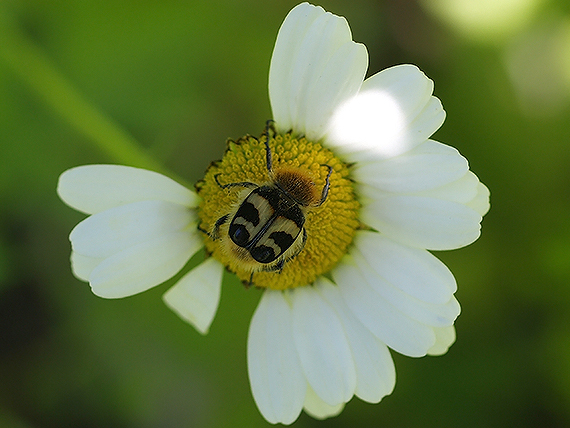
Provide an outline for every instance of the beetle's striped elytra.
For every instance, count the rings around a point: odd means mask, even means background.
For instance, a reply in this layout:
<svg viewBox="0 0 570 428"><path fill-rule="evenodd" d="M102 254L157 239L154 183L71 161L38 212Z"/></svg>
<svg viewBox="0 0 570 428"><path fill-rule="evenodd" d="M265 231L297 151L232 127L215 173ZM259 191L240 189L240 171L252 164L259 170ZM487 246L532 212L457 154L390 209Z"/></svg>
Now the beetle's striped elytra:
<svg viewBox="0 0 570 428"><path fill-rule="evenodd" d="M304 225L307 211L320 206L327 200L329 189L329 179L333 169L327 165L321 166L328 168L325 184L320 191L316 188L309 171L289 166L273 169L272 153L269 144L269 136L270 126L268 122L265 132L266 165L269 181L261 184L247 182L221 183L220 178L224 175L220 172L214 176L216 183L223 189L241 187L245 190L239 194L238 201L230 212L223 215L216 221L211 231L204 231L214 240L221 239L223 247L243 264L252 274L259 271L281 271L285 263L297 256L305 246L307 235ZM221 228L229 221L229 225L221 233Z"/></svg>

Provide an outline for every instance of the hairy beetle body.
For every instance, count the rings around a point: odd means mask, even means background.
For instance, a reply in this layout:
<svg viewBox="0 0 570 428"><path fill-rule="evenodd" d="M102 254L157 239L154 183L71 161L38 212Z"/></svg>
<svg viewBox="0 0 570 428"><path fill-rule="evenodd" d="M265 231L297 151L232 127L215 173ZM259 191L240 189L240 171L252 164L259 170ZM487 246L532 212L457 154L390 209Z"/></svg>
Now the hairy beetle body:
<svg viewBox="0 0 570 428"><path fill-rule="evenodd" d="M308 170L286 166L273 170L271 151L268 143L269 137L269 128L267 128L265 146L269 181L265 183L240 182L221 184L218 178L221 174L214 177L217 184L222 188L243 187L244 191L240 193L237 203L232 211L220 217L216 222L211 231L204 231L214 240L221 239L224 250L239 260L243 267L252 273L260 271L281 271L285 263L295 257L304 247L307 235L304 227L306 210L322 205L326 201L329 187L329 178L333 169L327 165L322 165L329 169L325 185L319 193Z"/></svg>

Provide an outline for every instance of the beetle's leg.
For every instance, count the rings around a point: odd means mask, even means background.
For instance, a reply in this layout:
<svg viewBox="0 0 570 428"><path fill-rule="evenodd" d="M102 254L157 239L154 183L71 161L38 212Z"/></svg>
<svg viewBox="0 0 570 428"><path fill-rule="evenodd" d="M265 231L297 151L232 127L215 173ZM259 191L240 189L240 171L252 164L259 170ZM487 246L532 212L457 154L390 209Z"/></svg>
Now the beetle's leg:
<svg viewBox="0 0 570 428"><path fill-rule="evenodd" d="M253 285L253 277L254 273L253 270L250 276L249 281L242 281L243 285L247 288L246 289Z"/></svg>
<svg viewBox="0 0 570 428"><path fill-rule="evenodd" d="M239 187L254 188L260 187L256 184L251 182L240 182L224 184L221 184L218 179L218 175L219 176L223 174L219 173L213 176L216 182L222 189L234 187Z"/></svg>
<svg viewBox="0 0 570 428"><path fill-rule="evenodd" d="M328 173L325 182L325 184L322 190L321 196L321 200L320 201L315 207L319 207L320 206L326 201L328 194L330 184L329 180L332 173L333 169L331 166L327 165L321 165L328 168Z"/></svg>
<svg viewBox="0 0 570 428"><path fill-rule="evenodd" d="M219 228L225 223L226 223L229 217L228 213L217 220L211 233L209 233L205 231L199 227L199 231L200 230L208 234L208 235L212 240L216 240L219 239Z"/></svg>
<svg viewBox="0 0 570 428"><path fill-rule="evenodd" d="M209 236L210 238L211 236L210 232L209 232L203 228L199 225L198 224L197 228L199 231Z"/></svg>

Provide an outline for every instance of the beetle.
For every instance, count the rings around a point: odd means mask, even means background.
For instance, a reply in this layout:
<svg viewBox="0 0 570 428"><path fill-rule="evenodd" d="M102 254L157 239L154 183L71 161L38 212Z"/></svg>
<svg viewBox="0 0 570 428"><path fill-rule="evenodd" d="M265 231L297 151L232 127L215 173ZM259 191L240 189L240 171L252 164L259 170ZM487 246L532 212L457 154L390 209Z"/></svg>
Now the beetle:
<svg viewBox="0 0 570 428"><path fill-rule="evenodd" d="M309 209L321 206L327 199L330 185L329 181L333 168L328 165L321 165L329 169L320 195L315 189L315 185L306 171L292 167L283 167L273 170L272 154L269 145L269 123L264 132L265 137L266 165L270 181L261 185L247 181L222 184L219 180L221 173L214 175L215 182L223 189L241 187L245 189L240 195L240 201L236 210L220 217L215 223L211 232L206 232L213 240L222 239L227 250L240 260L245 268L251 272L250 285L254 271L281 271L285 263L298 255L305 246L307 235L305 227L305 215ZM226 236L220 236L220 227L230 221Z"/></svg>

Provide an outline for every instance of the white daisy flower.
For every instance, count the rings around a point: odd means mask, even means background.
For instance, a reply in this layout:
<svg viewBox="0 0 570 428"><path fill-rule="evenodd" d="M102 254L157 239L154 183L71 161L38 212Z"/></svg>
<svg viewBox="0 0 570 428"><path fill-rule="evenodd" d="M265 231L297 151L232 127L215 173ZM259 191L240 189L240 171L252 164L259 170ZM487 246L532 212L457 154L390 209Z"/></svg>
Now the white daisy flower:
<svg viewBox="0 0 570 428"><path fill-rule="evenodd" d="M72 230L72 267L76 277L89 282L95 294L112 299L139 293L174 276L203 245L210 257L182 277L164 296L165 303L202 333L207 332L217 309L224 267L246 283L264 291L251 322L247 343L249 377L255 403L270 423L292 424L303 410L318 419L336 415L353 396L375 404L394 389L395 369L388 349L413 357L444 354L455 339L454 322L460 311L453 274L427 250L449 250L467 245L478 239L482 217L489 208L489 191L469 169L467 161L452 147L428 139L444 122L445 113L439 100L432 96L433 82L412 64L393 67L365 79L368 53L363 45L353 42L347 20L304 2L290 11L279 32L270 67L269 92L274 120L258 138L249 135L230 143L222 160L212 164L193 192L159 174L130 167L107 165L82 166L62 173L57 192L67 204L90 215Z"/></svg>

